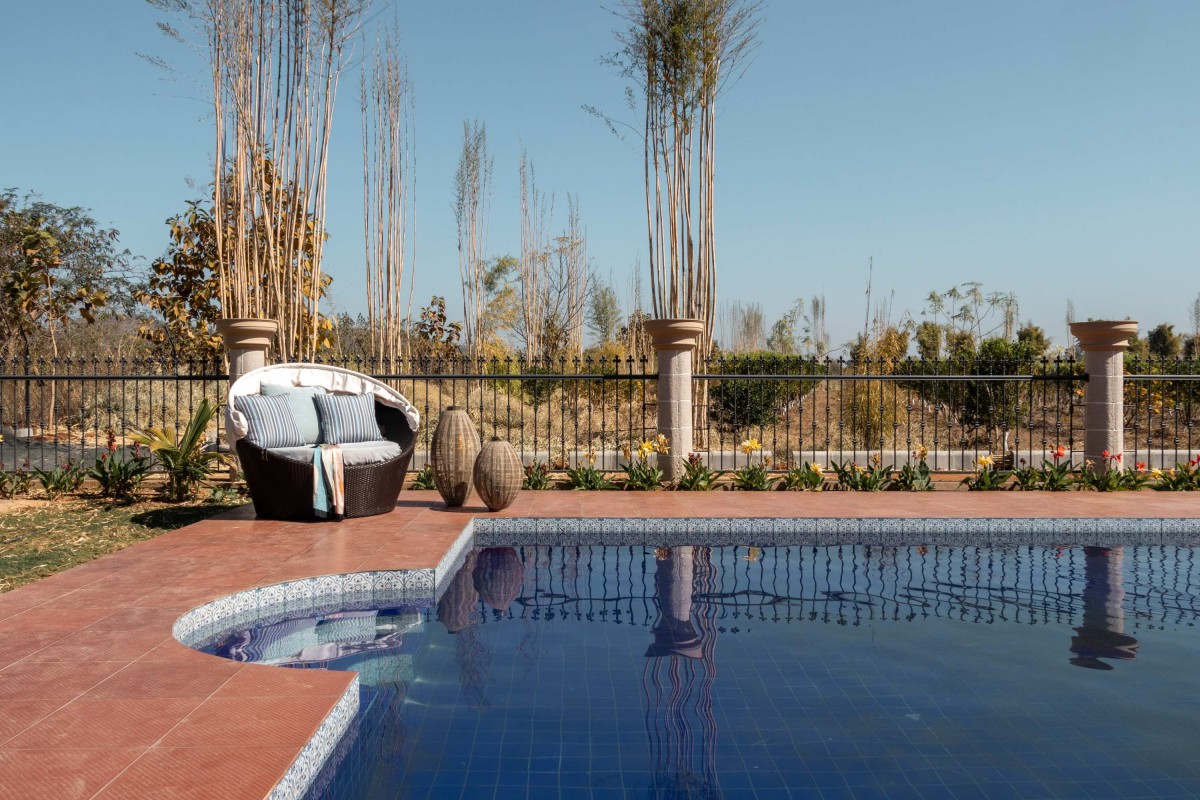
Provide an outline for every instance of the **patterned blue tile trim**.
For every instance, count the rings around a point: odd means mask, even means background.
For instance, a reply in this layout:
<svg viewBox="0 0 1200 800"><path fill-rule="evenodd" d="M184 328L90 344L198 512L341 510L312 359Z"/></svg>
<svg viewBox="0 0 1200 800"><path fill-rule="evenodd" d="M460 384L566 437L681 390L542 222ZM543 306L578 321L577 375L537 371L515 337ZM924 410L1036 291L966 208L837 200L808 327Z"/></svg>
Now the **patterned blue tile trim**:
<svg viewBox="0 0 1200 800"><path fill-rule="evenodd" d="M1047 544L1132 545L1200 545L1200 519L1118 518L738 518L635 518L531 519L478 517L474 521L474 547L534 545L605 545L620 546L689 544L702 545L756 545L765 546L858 544L883 545L1043 545Z"/></svg>
<svg viewBox="0 0 1200 800"><path fill-rule="evenodd" d="M199 648L210 644L227 634L257 624L269 624L283 620L344 610L363 610L401 604L429 605L433 602L435 580L434 569L384 571L330 575L304 579L252 589L212 601L189 611L175 622L172 632L177 640L190 647Z"/></svg>
<svg viewBox="0 0 1200 800"><path fill-rule="evenodd" d="M306 796L326 763L338 748L352 722L356 718L359 707L359 680L356 674L345 692L269 795L269 800L300 800Z"/></svg>

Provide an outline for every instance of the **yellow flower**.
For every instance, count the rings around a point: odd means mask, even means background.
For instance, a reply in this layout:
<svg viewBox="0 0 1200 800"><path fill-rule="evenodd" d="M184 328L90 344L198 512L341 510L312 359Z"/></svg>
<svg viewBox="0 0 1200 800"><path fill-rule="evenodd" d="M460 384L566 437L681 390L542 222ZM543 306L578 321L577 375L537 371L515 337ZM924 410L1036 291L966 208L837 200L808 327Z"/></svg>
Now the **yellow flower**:
<svg viewBox="0 0 1200 800"><path fill-rule="evenodd" d="M812 472L818 474L822 474L824 470L822 465L818 463L812 463L808 465L808 469Z"/></svg>
<svg viewBox="0 0 1200 800"><path fill-rule="evenodd" d="M583 457L589 464L594 465L596 462L596 456L595 452L591 450L585 453Z"/></svg>
<svg viewBox="0 0 1200 800"><path fill-rule="evenodd" d="M1152 477L1156 478L1161 478L1163 475L1163 471L1158 468L1152 468L1150 472Z"/></svg>
<svg viewBox="0 0 1200 800"><path fill-rule="evenodd" d="M623 447L623 455L626 460L629 460L631 457L631 451L629 447Z"/></svg>
<svg viewBox="0 0 1200 800"><path fill-rule="evenodd" d="M976 462L977 466L981 469L994 466L994 459L989 455L984 455L977 458Z"/></svg>
<svg viewBox="0 0 1200 800"><path fill-rule="evenodd" d="M928 458L929 451L927 447L923 445L918 445L916 449L913 452L913 456L920 461L924 461Z"/></svg>
<svg viewBox="0 0 1200 800"><path fill-rule="evenodd" d="M761 555L761 548L754 546L747 547L747 553L743 558L745 560L753 562L758 561Z"/></svg>
<svg viewBox="0 0 1200 800"><path fill-rule="evenodd" d="M655 451L659 453L666 454L670 452L670 441L668 437L660 433L656 438L654 442Z"/></svg>
<svg viewBox="0 0 1200 800"><path fill-rule="evenodd" d="M649 440L645 440L638 446L638 455L641 460L646 460L651 453L655 452L655 444Z"/></svg>
<svg viewBox="0 0 1200 800"><path fill-rule="evenodd" d="M762 450L762 444L754 437L745 440L741 443L739 448L743 454L748 455Z"/></svg>

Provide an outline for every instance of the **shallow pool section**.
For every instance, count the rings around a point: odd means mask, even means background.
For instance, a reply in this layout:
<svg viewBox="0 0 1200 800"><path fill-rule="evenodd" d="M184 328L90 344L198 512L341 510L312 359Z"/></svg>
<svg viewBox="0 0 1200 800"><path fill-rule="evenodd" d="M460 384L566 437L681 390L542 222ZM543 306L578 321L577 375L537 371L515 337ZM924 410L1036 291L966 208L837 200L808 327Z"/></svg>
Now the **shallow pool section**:
<svg viewBox="0 0 1200 800"><path fill-rule="evenodd" d="M360 672L359 705L335 760L311 794L321 798L848 798L1191 798L1200 796L1200 693L1195 665L1200 663L1200 569L1191 546L707 546L527 546L473 549L439 584L436 603L407 597L368 608L332 609L225 632L205 648L229 658Z"/></svg>

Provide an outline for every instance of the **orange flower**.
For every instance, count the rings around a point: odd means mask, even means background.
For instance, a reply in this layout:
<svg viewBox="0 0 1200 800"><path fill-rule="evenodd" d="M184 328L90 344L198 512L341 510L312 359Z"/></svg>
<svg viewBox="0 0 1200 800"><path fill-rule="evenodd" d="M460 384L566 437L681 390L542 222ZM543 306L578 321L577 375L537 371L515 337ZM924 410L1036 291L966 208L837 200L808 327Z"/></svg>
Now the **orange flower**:
<svg viewBox="0 0 1200 800"><path fill-rule="evenodd" d="M1136 469L1139 471L1145 471L1147 466L1146 462L1140 461L1136 463Z"/></svg>
<svg viewBox="0 0 1200 800"><path fill-rule="evenodd" d="M1065 447L1060 444L1052 454L1054 459L1057 460L1063 458L1067 455L1067 451Z"/></svg>

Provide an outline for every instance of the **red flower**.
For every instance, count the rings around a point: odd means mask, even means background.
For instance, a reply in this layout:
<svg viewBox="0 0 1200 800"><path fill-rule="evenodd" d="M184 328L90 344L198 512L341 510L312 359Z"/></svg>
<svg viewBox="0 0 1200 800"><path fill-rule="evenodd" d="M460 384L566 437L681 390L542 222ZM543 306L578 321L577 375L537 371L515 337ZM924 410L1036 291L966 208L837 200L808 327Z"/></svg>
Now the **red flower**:
<svg viewBox="0 0 1200 800"><path fill-rule="evenodd" d="M1056 460L1060 459L1066 456L1067 452L1066 448L1060 444L1053 453L1053 458Z"/></svg>
<svg viewBox="0 0 1200 800"><path fill-rule="evenodd" d="M1110 452L1106 449L1102 451L1102 458L1107 459L1110 457Z"/></svg>
<svg viewBox="0 0 1200 800"><path fill-rule="evenodd" d="M1116 462L1121 462L1123 457L1123 453L1117 453L1113 456L1113 460L1118 461Z"/></svg>
<svg viewBox="0 0 1200 800"><path fill-rule="evenodd" d="M1146 462L1140 461L1136 463L1136 469L1139 471L1144 471L1147 466Z"/></svg>

